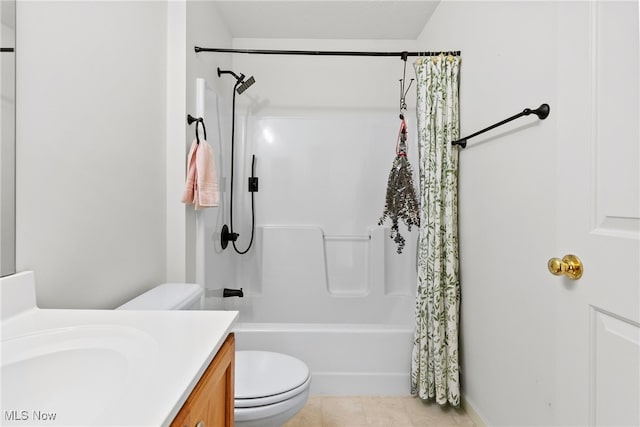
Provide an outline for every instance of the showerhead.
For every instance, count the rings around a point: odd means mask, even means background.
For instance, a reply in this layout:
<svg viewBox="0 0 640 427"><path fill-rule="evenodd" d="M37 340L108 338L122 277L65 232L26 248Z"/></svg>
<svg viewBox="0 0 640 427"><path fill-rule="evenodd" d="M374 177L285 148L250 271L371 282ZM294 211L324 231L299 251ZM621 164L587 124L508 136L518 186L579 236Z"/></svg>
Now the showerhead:
<svg viewBox="0 0 640 427"><path fill-rule="evenodd" d="M238 94L241 94L252 85L255 83L255 80L253 76L250 77L250 78L240 84L236 89Z"/></svg>
<svg viewBox="0 0 640 427"><path fill-rule="evenodd" d="M241 73L239 76L230 70L222 70L218 67L217 71L219 78L223 74L231 74L237 80L235 88L238 94L241 94L252 85L256 82L253 76L245 81L245 75Z"/></svg>

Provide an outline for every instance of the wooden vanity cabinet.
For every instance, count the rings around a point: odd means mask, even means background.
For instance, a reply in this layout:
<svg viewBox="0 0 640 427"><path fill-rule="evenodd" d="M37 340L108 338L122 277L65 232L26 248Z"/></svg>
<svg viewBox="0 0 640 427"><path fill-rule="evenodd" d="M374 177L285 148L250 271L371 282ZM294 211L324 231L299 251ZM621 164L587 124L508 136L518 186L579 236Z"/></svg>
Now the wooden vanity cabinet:
<svg viewBox="0 0 640 427"><path fill-rule="evenodd" d="M170 427L234 427L234 373L235 339L233 334L229 334L225 341L173 421Z"/></svg>

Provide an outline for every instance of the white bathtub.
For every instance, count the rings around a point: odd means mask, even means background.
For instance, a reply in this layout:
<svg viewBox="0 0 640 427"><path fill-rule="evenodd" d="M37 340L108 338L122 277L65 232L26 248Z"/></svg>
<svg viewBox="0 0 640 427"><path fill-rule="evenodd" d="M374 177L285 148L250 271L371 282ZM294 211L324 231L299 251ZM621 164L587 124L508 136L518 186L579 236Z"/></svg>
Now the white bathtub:
<svg viewBox="0 0 640 427"><path fill-rule="evenodd" d="M287 353L305 361L312 372L311 395L408 395L410 391L410 358L413 335L412 329L385 325L268 323L238 323L235 328L237 349L244 350L257 349Z"/></svg>
<svg viewBox="0 0 640 427"><path fill-rule="evenodd" d="M275 351L289 354L304 360L312 371L311 393L318 395L406 395L410 393L410 367L415 303L417 230L402 231L407 243L401 256L389 235L389 223L379 227L378 222L384 206L387 180L397 133L397 113L382 111L319 111L315 109L290 111L291 116L279 114L237 115L237 146L234 231L240 234L238 248L245 250L250 236L251 196L243 187L255 153L261 190L255 194L255 236L251 250L240 256L229 247L222 251L219 234L223 224L229 224L229 203L230 127L230 107L199 79L196 114L205 118L216 158L222 192L220 207L198 211L196 215L195 281L205 288L204 308L238 310L240 314L236 330L237 348ZM223 298L223 288L244 288L244 298ZM411 136L410 145L417 154L416 136Z"/></svg>
<svg viewBox="0 0 640 427"><path fill-rule="evenodd" d="M385 229L372 229L367 239L345 238L328 240L320 227L258 227L256 238L256 249L253 254L228 260L211 254L207 257L206 308L239 310L239 322L235 330L238 350L266 350L289 354L306 362L312 371L311 395L358 395L385 396L410 394L410 362L413 337L413 316L415 300L411 290L414 254L411 250L401 256L397 256ZM221 287L244 288L244 298L221 298ZM221 271L236 262L235 276L220 280ZM342 263L354 260L349 268L342 268L330 260L333 251L339 255L333 258Z"/></svg>
<svg viewBox="0 0 640 427"><path fill-rule="evenodd" d="M207 258L205 308L238 310L240 314L235 332L238 350L265 350L289 354L306 362L312 372L311 395L358 395L385 396L410 394L410 362L413 337L413 317L415 300L411 288L415 271L410 262L416 258L411 250L399 257L388 241L386 230L374 229L370 231L371 238L327 241L320 227L290 227L259 227L256 236L257 247L253 254L229 259L212 253ZM223 287L244 288L244 298L221 298ZM355 259L353 267L342 269L328 260L334 250L341 255L334 258L341 262ZM229 266L235 264L235 276L221 277ZM348 248L333 248L328 245L342 245Z"/></svg>

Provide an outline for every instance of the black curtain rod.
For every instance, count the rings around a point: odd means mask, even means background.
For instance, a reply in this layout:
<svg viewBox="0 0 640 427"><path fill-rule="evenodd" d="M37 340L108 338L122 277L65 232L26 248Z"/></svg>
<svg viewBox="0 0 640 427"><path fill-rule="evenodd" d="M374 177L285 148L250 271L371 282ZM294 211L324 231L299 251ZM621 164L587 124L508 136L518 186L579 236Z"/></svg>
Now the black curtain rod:
<svg viewBox="0 0 640 427"><path fill-rule="evenodd" d="M520 117L532 114L535 114L539 119L543 120L547 118L549 114L550 110L549 105L545 103L536 109L532 110L528 108L519 113L508 118L504 120L479 131L472 134L468 136L451 142L452 145L458 145L462 148L466 148L467 140L490 130L503 125L507 123Z"/></svg>
<svg viewBox="0 0 640 427"><path fill-rule="evenodd" d="M341 51L321 51L299 50L271 50L249 49L210 48L206 48L195 46L194 49L196 53L201 52L237 53L250 54L290 55L304 55L327 56L359 56L382 57L399 57L404 60L409 56L438 56L442 54L456 56L460 56L460 51L426 52L409 52L405 51L399 52Z"/></svg>

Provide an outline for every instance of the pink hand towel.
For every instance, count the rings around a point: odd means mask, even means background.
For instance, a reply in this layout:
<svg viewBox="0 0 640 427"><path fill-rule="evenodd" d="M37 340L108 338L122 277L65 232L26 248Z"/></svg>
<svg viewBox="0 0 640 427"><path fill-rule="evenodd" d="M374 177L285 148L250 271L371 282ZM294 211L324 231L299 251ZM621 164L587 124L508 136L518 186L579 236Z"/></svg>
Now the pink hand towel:
<svg viewBox="0 0 640 427"><path fill-rule="evenodd" d="M218 185L215 170L215 165L213 151L210 145L202 138L196 153L196 190L195 199L196 209L203 207L213 207L219 205L219 196Z"/></svg>
<svg viewBox="0 0 640 427"><path fill-rule="evenodd" d="M185 189L182 197L181 201L186 204L192 204L195 202L196 184L196 153L198 149L198 145L195 139L191 146L187 159L187 172Z"/></svg>

